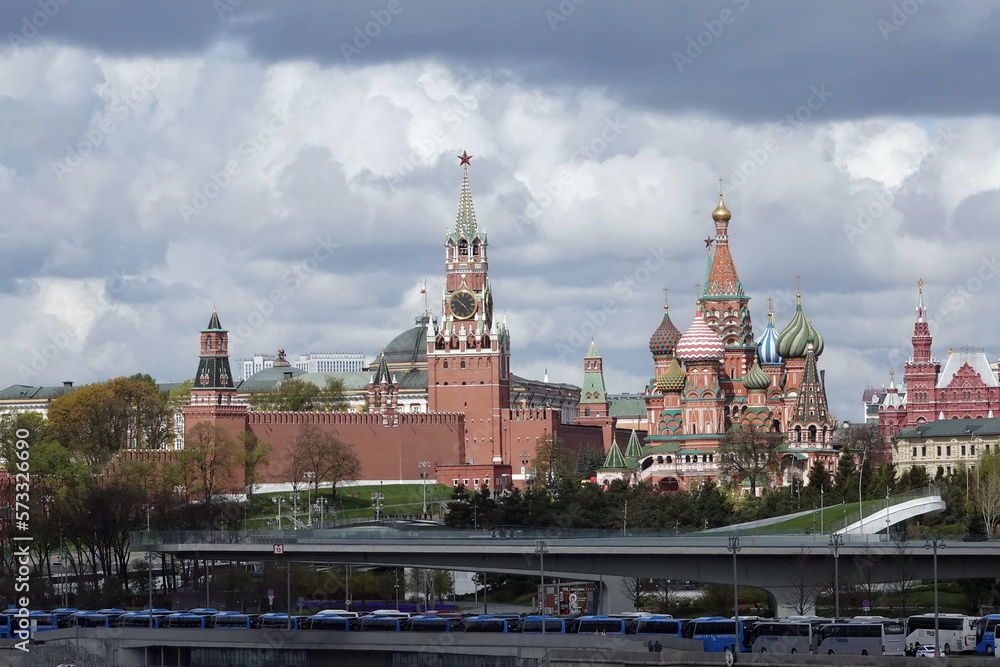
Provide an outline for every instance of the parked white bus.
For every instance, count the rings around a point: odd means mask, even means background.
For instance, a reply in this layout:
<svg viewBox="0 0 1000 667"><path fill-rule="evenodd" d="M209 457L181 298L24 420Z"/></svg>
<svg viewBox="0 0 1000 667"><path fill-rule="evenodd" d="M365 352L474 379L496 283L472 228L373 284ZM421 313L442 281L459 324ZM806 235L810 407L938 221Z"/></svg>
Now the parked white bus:
<svg viewBox="0 0 1000 667"><path fill-rule="evenodd" d="M976 626L977 618L958 614L938 614L938 621L939 638L935 636L935 616L932 612L927 614L910 616L906 621L906 644L927 644L939 646L943 655L958 652L975 652L977 639L976 632Z"/></svg>
<svg viewBox="0 0 1000 667"><path fill-rule="evenodd" d="M776 620L758 622L753 631L754 637L751 650L755 653L772 653L811 654L815 652L816 645L815 640L820 625L806 621Z"/></svg>
<svg viewBox="0 0 1000 667"><path fill-rule="evenodd" d="M904 656L905 638L903 623L891 620L882 620L869 622L857 621L839 622L820 626L817 639L818 643L817 653L824 655L869 655Z"/></svg>

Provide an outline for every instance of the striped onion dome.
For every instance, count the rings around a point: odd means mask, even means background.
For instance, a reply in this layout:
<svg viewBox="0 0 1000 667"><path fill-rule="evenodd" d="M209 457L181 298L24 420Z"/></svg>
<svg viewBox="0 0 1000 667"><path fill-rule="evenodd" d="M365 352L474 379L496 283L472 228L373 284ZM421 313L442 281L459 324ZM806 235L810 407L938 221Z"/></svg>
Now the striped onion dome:
<svg viewBox="0 0 1000 667"><path fill-rule="evenodd" d="M819 358L824 348L824 340L806 319L803 313L801 303L801 295L797 295L797 307L792 319L782 332L778 335L777 344L777 353L785 359L797 358L805 358L807 343L812 342L815 355Z"/></svg>
<svg viewBox="0 0 1000 667"><path fill-rule="evenodd" d="M673 354L678 341L681 337L680 333L669 317L668 306L665 305L663 319L657 328L653 333L649 341L649 348L653 356L665 356Z"/></svg>
<svg viewBox="0 0 1000 667"><path fill-rule="evenodd" d="M749 390L765 390L769 388L772 380L763 371L758 363L754 363L742 380L744 387Z"/></svg>
<svg viewBox="0 0 1000 667"><path fill-rule="evenodd" d="M670 364L667 369L657 380L657 388L662 392L678 392L683 390L686 380L686 373L676 358L672 358Z"/></svg>
<svg viewBox="0 0 1000 667"><path fill-rule="evenodd" d="M768 312L768 323L764 333L756 340L757 355L760 364L778 364L782 363L782 359L778 352L777 347L778 336L773 317L773 312Z"/></svg>
<svg viewBox="0 0 1000 667"><path fill-rule="evenodd" d="M724 346L721 337L705 322L701 311L699 310L690 326L680 339L676 347L676 358L684 362L701 361L721 361L724 356Z"/></svg>

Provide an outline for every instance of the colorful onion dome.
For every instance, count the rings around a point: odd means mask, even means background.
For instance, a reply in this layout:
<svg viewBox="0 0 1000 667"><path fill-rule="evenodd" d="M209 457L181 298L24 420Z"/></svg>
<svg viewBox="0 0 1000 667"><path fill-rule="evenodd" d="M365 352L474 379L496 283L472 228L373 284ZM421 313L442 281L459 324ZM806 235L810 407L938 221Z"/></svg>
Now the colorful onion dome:
<svg viewBox="0 0 1000 667"><path fill-rule="evenodd" d="M653 356L664 356L673 354L678 341L682 337L680 333L669 317L668 306L665 305L663 319L657 328L653 333L649 341L649 348Z"/></svg>
<svg viewBox="0 0 1000 667"><path fill-rule="evenodd" d="M744 387L749 390L765 390L769 388L771 383L770 377L762 371L758 363L754 363L742 380Z"/></svg>
<svg viewBox="0 0 1000 667"><path fill-rule="evenodd" d="M777 350L778 333L774 324L773 311L768 313L768 323L764 333L756 340L756 346L759 363L764 364L778 364L782 363L782 359Z"/></svg>
<svg viewBox="0 0 1000 667"><path fill-rule="evenodd" d="M676 358L684 362L701 361L721 361L724 356L724 345L720 335L707 325L700 310L699 310L690 326L680 339L676 347Z"/></svg>
<svg viewBox="0 0 1000 667"><path fill-rule="evenodd" d="M671 359L670 364L667 369L657 380L657 388L662 392L678 392L683 390L686 380L686 374L676 357Z"/></svg>
<svg viewBox="0 0 1000 667"><path fill-rule="evenodd" d="M777 351L780 356L786 359L795 358L804 358L808 343L812 342L814 352L817 357L821 355L824 348L823 339L806 319L803 313L801 305L801 296L800 293L797 297L797 307L792 319L782 332L778 335L777 346Z"/></svg>

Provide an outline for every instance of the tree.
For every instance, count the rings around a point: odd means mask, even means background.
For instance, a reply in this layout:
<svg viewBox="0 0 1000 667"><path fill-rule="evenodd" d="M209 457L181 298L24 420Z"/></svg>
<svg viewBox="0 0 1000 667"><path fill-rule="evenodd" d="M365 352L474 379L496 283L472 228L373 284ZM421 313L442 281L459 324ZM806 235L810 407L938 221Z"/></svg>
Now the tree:
<svg viewBox="0 0 1000 667"><path fill-rule="evenodd" d="M337 378L328 377L325 384L322 388L311 382L293 378L281 381L272 392L254 395L249 400L249 404L254 410L269 411L310 412L317 411L345 411L348 404L344 391L343 381Z"/></svg>
<svg viewBox="0 0 1000 667"><path fill-rule="evenodd" d="M103 383L87 385L56 398L49 407L48 413L51 435L69 450L83 457L93 467L101 466L121 449L162 449L172 439L172 411L156 387L145 380L120 377Z"/></svg>
<svg viewBox="0 0 1000 667"><path fill-rule="evenodd" d="M780 434L770 432L754 424L745 424L732 427L719 446L720 472L736 485L749 480L751 495L755 497L758 483L768 480L778 471L782 441Z"/></svg>
<svg viewBox="0 0 1000 667"><path fill-rule="evenodd" d="M288 469L294 489L304 479L306 471L312 473L310 481L317 494L321 483L330 483L334 494L339 483L356 479L361 473L362 467L359 459L351 446L329 433L324 432L315 424L306 423L302 425L299 436L292 442Z"/></svg>
<svg viewBox="0 0 1000 667"><path fill-rule="evenodd" d="M988 451L981 454L977 471L977 479L973 488L973 500L979 514L981 515L987 537L993 537L1000 522L1000 453Z"/></svg>
<svg viewBox="0 0 1000 667"><path fill-rule="evenodd" d="M185 447L180 454L179 461L182 468L192 471L194 483L200 492L206 504L211 503L213 496L221 488L228 490L240 460L236 442L231 438L222 427L206 422L200 422L191 427L185 439Z"/></svg>
<svg viewBox="0 0 1000 667"><path fill-rule="evenodd" d="M826 468L819 460L815 461L810 469L808 477L808 485L814 489L824 492L833 489L832 480Z"/></svg>
<svg viewBox="0 0 1000 667"><path fill-rule="evenodd" d="M635 611L639 611L644 597L643 592L651 590L652 586L648 578L629 576L620 577L619 588L621 592L632 604Z"/></svg>
<svg viewBox="0 0 1000 667"><path fill-rule="evenodd" d="M854 455L849 448L844 448L841 452L838 460L838 464L834 479L834 487L837 493L845 503L856 490L856 484L854 480L856 472L856 460Z"/></svg>
<svg viewBox="0 0 1000 667"><path fill-rule="evenodd" d="M566 447L561 439L547 433L538 442L532 462L532 475L536 485L547 490L552 491L560 488L565 482L574 480L577 474L576 457L574 452Z"/></svg>
<svg viewBox="0 0 1000 667"><path fill-rule="evenodd" d="M853 424L848 427L844 435L843 447L848 448L874 467L878 467L891 460L891 452L886 447L878 431L878 424Z"/></svg>
<svg viewBox="0 0 1000 667"><path fill-rule="evenodd" d="M795 614L804 616L813 612L816 605L816 598L825 587L819 576L815 564L810 562L810 556L806 548L802 547L797 554L793 567L786 573L788 585L784 590L782 602L793 608Z"/></svg>
<svg viewBox="0 0 1000 667"><path fill-rule="evenodd" d="M896 604L900 608L901 616L906 617L912 607L918 582L914 580L912 562L912 557L908 544L905 540L897 539L894 543L894 552L893 579L887 583L894 595Z"/></svg>
<svg viewBox="0 0 1000 667"><path fill-rule="evenodd" d="M603 465L606 455L601 449L591 448L579 452L577 459L577 474L580 479L589 480L595 476L597 468Z"/></svg>
<svg viewBox="0 0 1000 667"><path fill-rule="evenodd" d="M238 435L242 445L241 455L244 471L244 479L248 501L252 500L255 487L258 483L259 471L268 462L272 449L270 444L266 442L260 442L258 436L249 430Z"/></svg>

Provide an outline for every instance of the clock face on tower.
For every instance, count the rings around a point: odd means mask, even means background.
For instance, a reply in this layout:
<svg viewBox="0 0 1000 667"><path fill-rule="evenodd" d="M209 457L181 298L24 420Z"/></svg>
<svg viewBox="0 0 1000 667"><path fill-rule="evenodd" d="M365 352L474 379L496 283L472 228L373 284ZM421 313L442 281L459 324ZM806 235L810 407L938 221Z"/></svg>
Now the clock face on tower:
<svg viewBox="0 0 1000 667"><path fill-rule="evenodd" d="M472 292L463 289L455 292L451 295L448 302L451 313L458 319L464 320L472 317L476 313L477 307L476 297Z"/></svg>

